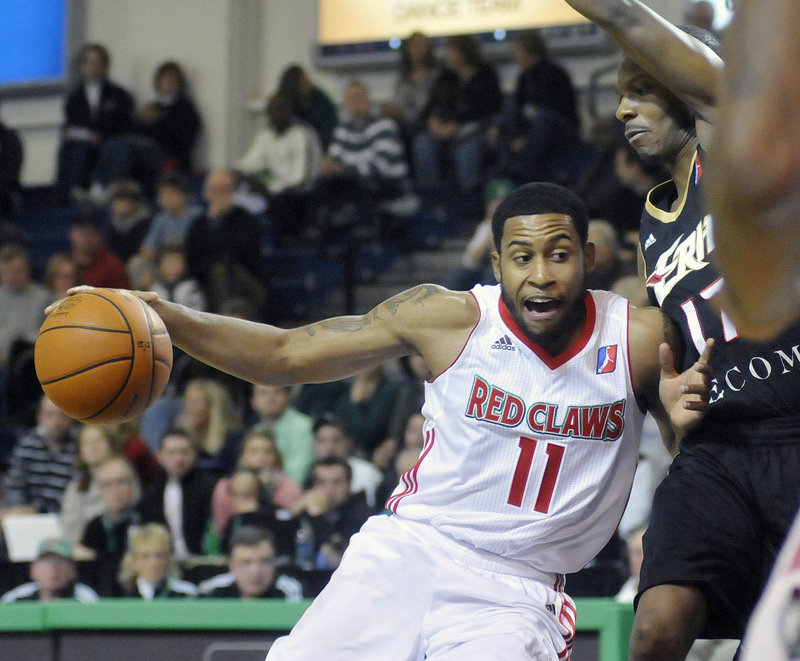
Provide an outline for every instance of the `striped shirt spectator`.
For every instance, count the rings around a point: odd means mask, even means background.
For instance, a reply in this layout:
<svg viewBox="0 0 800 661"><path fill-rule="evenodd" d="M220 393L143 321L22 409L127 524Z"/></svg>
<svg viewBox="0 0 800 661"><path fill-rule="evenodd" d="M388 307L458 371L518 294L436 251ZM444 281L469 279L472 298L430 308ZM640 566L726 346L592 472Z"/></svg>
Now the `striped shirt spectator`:
<svg viewBox="0 0 800 661"><path fill-rule="evenodd" d="M381 117L373 112L367 89L361 81L353 80L346 86L344 103L348 118L334 130L333 139L323 163L322 175L340 174L361 179L369 188L383 189L388 193L401 194L409 172L399 128L394 120Z"/></svg>
<svg viewBox="0 0 800 661"><path fill-rule="evenodd" d="M40 513L59 513L65 488L76 473L77 448L72 420L63 413L47 398L43 396L37 412L37 426L20 438L13 450L5 486L4 503L6 507L27 506Z"/></svg>

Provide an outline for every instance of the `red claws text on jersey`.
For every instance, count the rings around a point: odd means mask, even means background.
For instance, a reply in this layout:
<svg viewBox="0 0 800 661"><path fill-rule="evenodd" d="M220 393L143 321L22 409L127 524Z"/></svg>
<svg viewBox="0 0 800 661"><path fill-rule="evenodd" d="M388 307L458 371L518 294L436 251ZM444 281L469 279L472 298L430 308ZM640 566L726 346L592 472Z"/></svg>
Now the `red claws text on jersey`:
<svg viewBox="0 0 800 661"><path fill-rule="evenodd" d="M468 417L508 427L515 427L525 420L528 426L534 433L564 437L572 437L592 440L615 441L621 436L624 426L624 416L626 400L591 406L569 406L563 416L558 415L558 405L544 402L537 402L529 406L521 398L492 385L476 374L465 413Z"/></svg>

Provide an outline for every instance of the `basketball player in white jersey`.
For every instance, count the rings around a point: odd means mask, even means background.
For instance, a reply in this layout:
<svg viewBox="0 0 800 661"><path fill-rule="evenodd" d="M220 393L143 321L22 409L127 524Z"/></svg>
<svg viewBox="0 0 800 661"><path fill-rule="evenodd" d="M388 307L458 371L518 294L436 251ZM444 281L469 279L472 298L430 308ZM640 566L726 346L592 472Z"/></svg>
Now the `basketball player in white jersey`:
<svg viewBox="0 0 800 661"><path fill-rule="evenodd" d="M337 661L436 660L481 661L568 660L575 631L575 607L564 591L564 574L581 569L611 538L625 506L636 464L640 429L646 408L680 436L700 418L706 405L709 350L682 376L672 368L672 352L678 349L672 325L657 308L629 309L627 301L608 292L586 292L583 279L593 260L593 246L587 243L587 209L571 192L552 184L528 184L512 192L493 214L494 269L500 284L458 293L427 284L393 297L364 315L336 318L289 330L201 313L140 293L162 316L176 345L201 360L246 380L277 385L340 379L389 359L418 352L430 369L424 408L426 441L416 465L404 475L386 505L392 514L372 517L354 537L334 577L289 635L274 642L268 661L323 659Z"/></svg>

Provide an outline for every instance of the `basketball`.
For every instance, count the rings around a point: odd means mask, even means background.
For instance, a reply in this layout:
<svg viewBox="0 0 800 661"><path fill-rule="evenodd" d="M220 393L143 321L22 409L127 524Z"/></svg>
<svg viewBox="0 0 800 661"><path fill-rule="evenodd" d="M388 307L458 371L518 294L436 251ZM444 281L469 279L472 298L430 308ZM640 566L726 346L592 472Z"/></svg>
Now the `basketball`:
<svg viewBox="0 0 800 661"><path fill-rule="evenodd" d="M34 357L36 374L46 396L67 415L82 422L123 421L137 417L160 396L167 384L172 366L172 344L164 323L152 308L131 293L119 290L98 288L66 298L47 318L40 329L35 348Z"/></svg>

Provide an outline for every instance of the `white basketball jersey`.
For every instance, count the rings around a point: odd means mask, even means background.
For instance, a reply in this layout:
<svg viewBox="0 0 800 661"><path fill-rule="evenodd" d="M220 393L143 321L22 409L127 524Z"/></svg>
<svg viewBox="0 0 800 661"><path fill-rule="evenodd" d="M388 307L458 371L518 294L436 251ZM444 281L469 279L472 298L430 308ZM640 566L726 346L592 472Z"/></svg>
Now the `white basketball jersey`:
<svg viewBox="0 0 800 661"><path fill-rule="evenodd" d="M560 355L553 357L525 336L500 298L500 286L476 286L472 291L480 309L480 319L453 365L425 387L425 443L416 466L405 475L385 505L400 518L427 523L446 536L466 546L542 572L571 573L583 568L611 538L626 505L637 461L643 414L634 398L629 367L627 300L606 291L591 291L586 296L586 322L580 337Z"/></svg>

